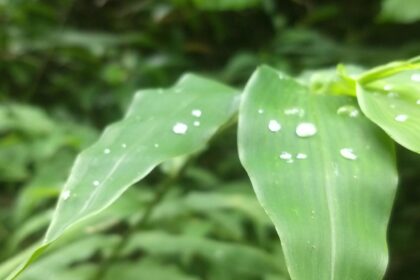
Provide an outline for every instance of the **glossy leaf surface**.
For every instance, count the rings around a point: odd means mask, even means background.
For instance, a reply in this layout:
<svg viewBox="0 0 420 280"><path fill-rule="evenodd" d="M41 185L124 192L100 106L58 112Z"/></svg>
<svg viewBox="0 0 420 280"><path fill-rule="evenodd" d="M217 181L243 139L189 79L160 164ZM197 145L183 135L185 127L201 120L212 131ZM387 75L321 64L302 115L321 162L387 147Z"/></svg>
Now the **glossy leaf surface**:
<svg viewBox="0 0 420 280"><path fill-rule="evenodd" d="M256 71L246 87L240 110L239 123L239 147L240 159L248 174L260 202L275 225L281 240L290 276L294 280L328 279L332 280L361 279L373 280L383 278L387 263L386 229L397 184L397 177L392 140L359 112L354 98L341 96L327 96L310 94L305 87L294 80L264 65Z"/></svg>

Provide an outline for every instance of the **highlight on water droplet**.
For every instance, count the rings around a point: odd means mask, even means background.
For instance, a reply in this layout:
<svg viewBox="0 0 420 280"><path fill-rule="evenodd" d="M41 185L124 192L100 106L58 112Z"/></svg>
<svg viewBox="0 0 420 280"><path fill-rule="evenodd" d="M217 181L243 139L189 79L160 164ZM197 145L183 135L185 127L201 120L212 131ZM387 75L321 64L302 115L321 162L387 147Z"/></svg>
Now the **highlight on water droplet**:
<svg viewBox="0 0 420 280"><path fill-rule="evenodd" d="M272 132L277 132L281 130L281 125L278 121L274 120L270 120L268 124L268 129Z"/></svg>
<svg viewBox="0 0 420 280"><path fill-rule="evenodd" d="M108 154L112 151L108 148L106 148L105 150L104 148L104 153L107 154Z"/></svg>
<svg viewBox="0 0 420 280"><path fill-rule="evenodd" d="M359 111L355 106L351 105L346 105L339 107L337 110L337 114L340 115L346 115L350 117L357 117L359 115Z"/></svg>
<svg viewBox="0 0 420 280"><path fill-rule="evenodd" d="M296 159L306 159L307 157L307 155L303 153L299 153L296 155Z"/></svg>
<svg viewBox="0 0 420 280"><path fill-rule="evenodd" d="M193 125L197 127L200 126L200 122L199 121L195 121L194 120Z"/></svg>
<svg viewBox="0 0 420 280"><path fill-rule="evenodd" d="M71 193L69 190L66 190L62 192L61 197L63 200L66 200L70 197Z"/></svg>
<svg viewBox="0 0 420 280"><path fill-rule="evenodd" d="M94 186L99 186L100 184L101 183L97 180L93 181L93 183Z"/></svg>
<svg viewBox="0 0 420 280"><path fill-rule="evenodd" d="M202 115L202 111L198 109L194 109L193 111L192 109L192 115L196 117L200 117Z"/></svg>
<svg viewBox="0 0 420 280"><path fill-rule="evenodd" d="M415 73L411 75L411 80L416 82L420 82L420 73Z"/></svg>
<svg viewBox="0 0 420 280"><path fill-rule="evenodd" d="M173 126L172 131L176 134L185 134L187 132L188 128L188 127L185 123L179 122L178 122Z"/></svg>
<svg viewBox="0 0 420 280"><path fill-rule="evenodd" d="M357 155L354 152L352 148L342 148L340 151L341 156L342 156L347 159L351 160L355 160L357 159Z"/></svg>
<svg viewBox="0 0 420 280"><path fill-rule="evenodd" d="M408 116L404 114L400 114L396 116L395 115L395 120L399 122L405 122L408 118Z"/></svg>
<svg viewBox="0 0 420 280"><path fill-rule="evenodd" d="M298 124L298 126L296 128L296 134L300 137L309 137L314 135L317 133L317 129L315 125L312 123L306 122L305 122Z"/></svg>

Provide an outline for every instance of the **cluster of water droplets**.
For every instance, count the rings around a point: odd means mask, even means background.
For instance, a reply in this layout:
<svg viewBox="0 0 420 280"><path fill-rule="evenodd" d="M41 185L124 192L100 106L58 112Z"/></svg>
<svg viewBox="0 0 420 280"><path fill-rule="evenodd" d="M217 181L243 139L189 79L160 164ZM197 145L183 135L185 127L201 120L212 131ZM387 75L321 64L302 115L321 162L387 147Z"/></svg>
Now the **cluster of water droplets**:
<svg viewBox="0 0 420 280"><path fill-rule="evenodd" d="M183 122L177 122L173 125L172 129L173 133L180 135L182 135L186 134L189 128L187 124ZM198 120L202 115L202 111L199 109L194 109L191 111L191 115L197 119L193 121L193 126L197 127L201 124L199 120Z"/></svg>

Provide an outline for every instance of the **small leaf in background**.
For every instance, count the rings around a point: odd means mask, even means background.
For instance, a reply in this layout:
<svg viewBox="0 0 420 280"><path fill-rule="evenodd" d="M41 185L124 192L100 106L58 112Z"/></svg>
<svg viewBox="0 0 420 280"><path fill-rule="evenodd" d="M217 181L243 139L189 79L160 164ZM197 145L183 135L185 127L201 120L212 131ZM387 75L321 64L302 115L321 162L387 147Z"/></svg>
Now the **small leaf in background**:
<svg viewBox="0 0 420 280"><path fill-rule="evenodd" d="M420 0L382 0L382 8L380 13L379 18L386 21L390 21L400 23L405 23L407 24L417 22L420 18Z"/></svg>
<svg viewBox="0 0 420 280"><path fill-rule="evenodd" d="M262 0L214 0L210 1L206 0L195 0L191 1L196 8L203 10L218 11L237 10L241 10L254 7L261 4ZM181 5L185 5L190 3L190 1L180 0L172 0L174 4Z"/></svg>
<svg viewBox="0 0 420 280"><path fill-rule="evenodd" d="M237 91L218 83L192 75L184 75L174 87L166 90L144 90L137 93L124 119L108 127L97 142L78 156L62 192L50 226L39 252L47 245L59 237L68 228L78 222L103 210L120 197L127 188L145 176L157 165L168 159L200 151L219 128L230 119L236 110L238 98Z"/></svg>
<svg viewBox="0 0 420 280"><path fill-rule="evenodd" d="M372 82L366 85L358 84L357 89L357 95L359 104L365 115L379 126L386 132L397 142L406 148L418 153L420 153L420 71L405 71L390 77Z"/></svg>
<svg viewBox="0 0 420 280"><path fill-rule="evenodd" d="M274 223L281 240L290 276L293 280L346 279L381 279L384 275L388 259L386 237L386 231L397 182L397 177L392 141L360 113L354 98L342 96L311 95L308 89L294 80L268 67L260 67L247 84L240 109L238 138L240 159L248 174L260 202Z"/></svg>

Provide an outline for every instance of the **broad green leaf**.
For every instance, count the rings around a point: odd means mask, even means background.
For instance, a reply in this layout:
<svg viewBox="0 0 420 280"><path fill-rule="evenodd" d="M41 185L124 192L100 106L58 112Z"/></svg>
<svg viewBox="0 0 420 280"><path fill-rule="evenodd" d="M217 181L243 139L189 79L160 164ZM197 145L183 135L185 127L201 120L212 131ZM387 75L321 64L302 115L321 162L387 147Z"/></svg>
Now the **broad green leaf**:
<svg viewBox="0 0 420 280"><path fill-rule="evenodd" d="M420 71L405 71L386 78L371 82L367 84L357 84L357 96L359 104L365 115L379 126L386 132L397 142L403 146L415 152L420 153Z"/></svg>
<svg viewBox="0 0 420 280"><path fill-rule="evenodd" d="M420 19L420 0L382 0L382 9L380 14L380 18L388 21L392 21L402 23L412 23Z"/></svg>
<svg viewBox="0 0 420 280"><path fill-rule="evenodd" d="M310 94L306 87L267 66L258 69L247 84L240 108L238 140L240 159L248 174L260 202L275 225L281 241L289 272L293 280L329 279L334 280L364 279L369 280L382 279L387 263L386 231L397 182L397 176L392 141L378 128L359 113L354 97Z"/></svg>
<svg viewBox="0 0 420 280"><path fill-rule="evenodd" d="M237 107L238 96L235 90L215 82L192 75L186 75L173 87L166 90L143 90L137 93L124 119L108 127L97 142L78 156L62 192L51 223L43 243L36 254L40 254L45 247L63 234L65 230L76 223L100 212L116 200L130 186L144 177L157 165L169 159L197 152L204 148L208 140L214 135L217 130L231 118Z"/></svg>

